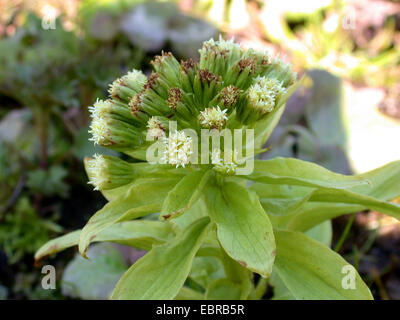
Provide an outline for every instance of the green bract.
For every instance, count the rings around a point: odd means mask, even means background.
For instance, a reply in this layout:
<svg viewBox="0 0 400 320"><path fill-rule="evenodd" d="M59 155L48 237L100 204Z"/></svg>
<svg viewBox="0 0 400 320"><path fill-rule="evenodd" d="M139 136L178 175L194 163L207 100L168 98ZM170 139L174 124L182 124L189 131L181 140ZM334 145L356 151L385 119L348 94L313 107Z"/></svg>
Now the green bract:
<svg viewBox="0 0 400 320"><path fill-rule="evenodd" d="M308 235L320 234L316 228L328 231L326 221L340 215L370 208L400 218L400 206L387 201L400 195L400 161L364 174L349 176L334 173L315 164L295 159L280 158L264 161L254 160L254 155L260 152L282 114L287 100L299 84L291 67L280 60L250 49L246 51L234 41L206 41L200 51L200 61L177 61L171 53L163 53L152 61L154 72L148 77L135 69L110 85L110 98L105 101L98 100L90 110L93 118L90 131L95 143L126 154L137 160L131 162L110 156L97 155L84 161L90 182L110 201L91 218L83 229L53 240L43 246L36 254L36 260L77 244L84 257L91 242L106 241L117 242L150 251L124 274L111 295L111 299L257 299L262 297L268 282L276 288L275 297L303 299L372 299L371 293L356 271L339 255ZM247 138L239 149L230 150L226 137L217 136L218 146L203 143L202 128L215 133L229 132L233 137ZM236 153L253 150L245 161L252 161L252 170L245 174L239 170L245 166ZM160 221L146 220L146 215L159 212ZM256 285L253 280L253 272L262 276ZM149 155L155 155L158 161L149 161Z"/></svg>

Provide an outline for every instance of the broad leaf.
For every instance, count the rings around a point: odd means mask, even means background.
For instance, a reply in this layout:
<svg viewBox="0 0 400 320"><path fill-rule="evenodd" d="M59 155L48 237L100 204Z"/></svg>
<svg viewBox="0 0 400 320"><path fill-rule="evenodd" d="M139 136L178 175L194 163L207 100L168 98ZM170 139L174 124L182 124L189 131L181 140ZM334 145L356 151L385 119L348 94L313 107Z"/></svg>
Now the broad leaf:
<svg viewBox="0 0 400 320"><path fill-rule="evenodd" d="M187 287L182 287L179 292L175 297L174 300L204 300L204 294Z"/></svg>
<svg viewBox="0 0 400 320"><path fill-rule="evenodd" d="M179 234L172 240L162 245L155 247L133 265L129 269L122 277L118 283L111 296L112 299L137 299L141 300L152 299L156 300L163 299L173 299L179 292L189 274L194 256L203 242L208 230L210 219L206 217L195 222L191 225L183 232Z"/></svg>
<svg viewBox="0 0 400 320"><path fill-rule="evenodd" d="M341 196L335 197L325 198L325 201L329 200L329 202L319 202L317 195L313 198L315 202L306 203L301 209L301 211L292 218L289 225L292 230L299 230L304 231L322 222L344 214L351 213L368 209L373 209L391 215L399 220L400 215L398 209L400 206L382 201L387 200L392 200L400 195L400 161L396 161L374 170L357 176L361 178L367 179L371 182L371 186L357 186L350 189L351 193L347 193L343 198ZM354 193L358 193L355 200L351 201L348 198L354 195Z"/></svg>
<svg viewBox="0 0 400 320"><path fill-rule="evenodd" d="M333 230L332 229L332 224L331 220L327 220L322 223L306 231L305 234L311 238L325 245L330 248L331 247Z"/></svg>
<svg viewBox="0 0 400 320"><path fill-rule="evenodd" d="M241 299L241 288L240 284L234 283L228 279L218 279L213 282L208 288L206 292L206 297L205 295L206 300L237 300Z"/></svg>
<svg viewBox="0 0 400 320"><path fill-rule="evenodd" d="M355 300L373 299L370 291L357 272L341 256L320 243L299 232L285 231L275 230L275 234L277 249L277 254L274 268L285 285L296 299L315 299L320 300L331 299L357 299ZM354 289L348 287L347 278L349 274L346 268L350 268L354 278Z"/></svg>
<svg viewBox="0 0 400 320"><path fill-rule="evenodd" d="M306 212L310 213L309 209L311 208L314 215L313 225L314 225L333 217L326 218L336 211L337 207L333 207L332 209L322 212L320 204L327 201L330 204L337 202L340 204L344 204L362 206L358 209L371 209L391 216L400 220L400 205L385 201L379 200L375 198L346 190L327 188L324 189L317 189L313 191L309 197L310 202L305 204L301 209L299 215L304 216ZM288 229L299 229L299 224L304 226L304 225L311 220L303 220L299 221L297 215L288 223ZM306 230L303 226L301 230Z"/></svg>
<svg viewBox="0 0 400 320"><path fill-rule="evenodd" d="M264 276L268 277L271 272L275 254L275 246L273 233L271 224L267 215L263 209L255 192L247 189L234 182L225 182L222 187L216 186L210 186L206 192L206 201L210 216L213 222L217 223L217 232L218 238L222 246L229 256L250 270Z"/></svg>
<svg viewBox="0 0 400 320"><path fill-rule="evenodd" d="M341 203L354 204L358 204L370 209L389 215L395 218L400 220L400 205L393 203L376 199L372 197L360 194L346 190L324 189L322 190L315 190L310 197L310 201L327 202L331 203L333 202L340 201Z"/></svg>
<svg viewBox="0 0 400 320"><path fill-rule="evenodd" d="M131 246L139 249L150 250L153 245L162 243L172 236L172 228L171 224L157 221L137 220L117 223L108 227L95 236L92 242L114 242ZM49 255L54 254L68 248L78 244L81 230L77 230L57 238L50 240L37 251L35 255L35 260L40 260Z"/></svg>
<svg viewBox="0 0 400 320"><path fill-rule="evenodd" d="M91 241L95 238L98 233L109 226L118 222L135 219L160 210L165 197L168 193L180 179L161 179L150 179L139 182L133 185L128 192L105 205L102 209L92 216L81 232L79 243L79 250L83 257Z"/></svg>
<svg viewBox="0 0 400 320"><path fill-rule="evenodd" d="M321 187L341 189L344 188L348 188L369 183L369 181L362 177L358 176L348 176L335 173L313 163L308 162L292 158L278 158L280 157L269 160L256 160L254 163L254 171L249 175L240 177L258 182L270 184L279 184L296 185L310 187Z"/></svg>
<svg viewBox="0 0 400 320"><path fill-rule="evenodd" d="M162 208L161 214L162 218L167 219L174 218L178 217L188 210L194 204L198 201L202 193L203 189L207 183L212 173L209 169L208 171L196 171L188 175L180 180L176 185L168 194L164 201Z"/></svg>
<svg viewBox="0 0 400 320"><path fill-rule="evenodd" d="M203 199L201 199L195 203L192 207L188 209L187 213L178 217L174 219L169 220L169 222L172 226L174 232L176 233L185 230L187 227L200 218L208 216L207 212L207 208L205 203Z"/></svg>
<svg viewBox="0 0 400 320"><path fill-rule="evenodd" d="M189 277L204 288L206 289L212 282L218 279L221 279L226 277L222 263L219 259L209 256L196 256L193 262L192 269L191 269Z"/></svg>
<svg viewBox="0 0 400 320"><path fill-rule="evenodd" d="M294 296L292 295L278 275L276 271L276 267L274 267L269 283L273 288L273 295L272 300L295 300Z"/></svg>
<svg viewBox="0 0 400 320"><path fill-rule="evenodd" d="M289 215L297 212L308 200L313 190L312 188L299 186L271 184L256 183L251 185L250 189L256 192L260 199L260 202L264 209L268 214L280 216Z"/></svg>

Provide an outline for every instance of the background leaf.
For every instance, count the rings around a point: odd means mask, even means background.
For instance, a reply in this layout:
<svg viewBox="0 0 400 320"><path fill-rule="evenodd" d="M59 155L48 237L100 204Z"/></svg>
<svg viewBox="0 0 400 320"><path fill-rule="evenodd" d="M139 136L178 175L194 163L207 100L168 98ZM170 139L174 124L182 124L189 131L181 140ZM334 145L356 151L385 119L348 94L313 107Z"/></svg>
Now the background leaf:
<svg viewBox="0 0 400 320"><path fill-rule="evenodd" d="M62 293L67 296L74 298L78 298L92 300L102 300L107 299L112 290L119 279L128 267L124 259L117 249L110 244L103 243L95 245L88 250L87 254L90 260L85 259L78 254L75 257L67 266L63 274L62 281Z"/></svg>

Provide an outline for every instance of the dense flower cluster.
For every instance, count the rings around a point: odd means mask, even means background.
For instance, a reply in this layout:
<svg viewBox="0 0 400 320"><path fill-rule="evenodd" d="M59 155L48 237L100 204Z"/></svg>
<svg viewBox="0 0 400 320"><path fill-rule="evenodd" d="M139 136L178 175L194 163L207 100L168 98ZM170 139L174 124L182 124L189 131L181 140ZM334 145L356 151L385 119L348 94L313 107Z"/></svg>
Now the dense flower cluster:
<svg viewBox="0 0 400 320"><path fill-rule="evenodd" d="M205 42L199 51L200 57L198 63L191 59L178 62L172 54L163 52L152 61L154 70L148 77L136 69L111 83L109 90L109 99L105 101L99 100L89 109L92 116L90 132L95 143L146 161L145 155L147 148L153 143L163 143L165 147L162 158L163 162L175 167L184 167L190 164L196 142L186 135L184 129L194 129L200 137L200 129L220 130L227 129L253 128L275 110L287 92L287 88L295 83L296 75L289 65L277 58L271 58L266 52L258 52L252 49L246 50L232 40L226 41L221 38L217 41L212 39ZM234 172L237 166L236 162L226 163L224 157L213 163L212 158L216 159L216 154L226 154L227 150L210 150L210 162L216 171L227 174ZM101 189L104 184L103 180L99 175L93 174L91 183ZM104 164L96 157L89 170L94 172L95 168L103 168ZM169 128L169 121L176 121L177 128Z"/></svg>

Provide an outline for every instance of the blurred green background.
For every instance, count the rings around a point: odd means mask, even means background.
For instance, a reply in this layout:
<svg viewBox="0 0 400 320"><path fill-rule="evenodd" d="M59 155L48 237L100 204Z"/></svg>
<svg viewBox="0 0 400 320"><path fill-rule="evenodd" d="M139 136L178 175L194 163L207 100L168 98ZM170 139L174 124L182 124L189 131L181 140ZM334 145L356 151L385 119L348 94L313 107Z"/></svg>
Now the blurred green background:
<svg viewBox="0 0 400 320"><path fill-rule="evenodd" d="M88 251L92 259L91 267L72 250L61 253L46 262L55 266L57 271L57 289L43 290L41 268L33 264L33 254L44 242L57 235L82 227L91 215L106 203L101 195L88 186L82 159L97 152L109 152L88 142L88 107L98 98L106 98L108 84L134 67L149 73L151 57L162 50L171 52L179 58L196 58L202 42L220 34L228 38L235 37L243 46L269 51L271 55L285 56L298 73L306 75L305 81L288 103L284 116L267 145L270 150L260 157L288 156L313 161L332 170L346 174L364 172L400 158L400 2L385 0L312 1L270 0L192 0L170 1L111 0L76 0L36 1L0 0L0 299L103 299L127 267L144 253L113 245L95 245ZM400 299L400 224L396 221L373 211L334 219L332 247L355 265L377 299Z"/></svg>

